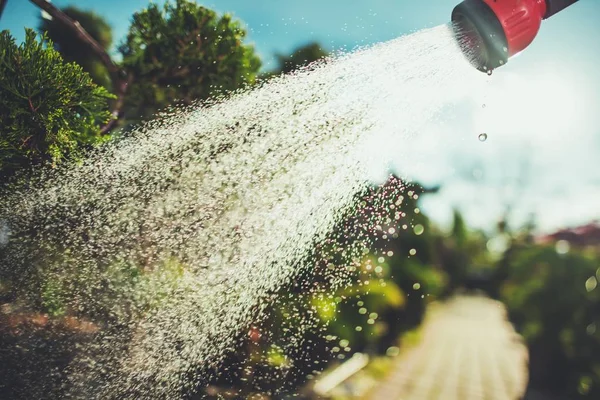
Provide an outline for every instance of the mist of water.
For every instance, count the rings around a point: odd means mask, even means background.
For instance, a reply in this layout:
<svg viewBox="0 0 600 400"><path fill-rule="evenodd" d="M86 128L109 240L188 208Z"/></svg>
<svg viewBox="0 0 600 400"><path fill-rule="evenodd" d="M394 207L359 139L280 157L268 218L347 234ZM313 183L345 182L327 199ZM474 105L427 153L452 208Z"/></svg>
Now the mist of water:
<svg viewBox="0 0 600 400"><path fill-rule="evenodd" d="M2 272L17 271L21 293L44 291L59 298L68 312L95 321L99 331L78 350L78 354L68 367L62 391L70 396L85 398L177 398L194 387L199 378L195 374L199 366L218 366L223 353L232 346L239 329L260 317L269 303L260 299L297 275L300 262L345 212L353 208L353 196L366 187L375 172L384 170L391 155L403 152L403 142L416 135L444 106L466 93L481 78L459 51L450 28L441 26L346 54L338 55L293 74L268 81L257 88L206 104L166 113L128 137L111 143L89 156L83 164L41 172L26 185L16 187L0 200L0 237Z"/></svg>

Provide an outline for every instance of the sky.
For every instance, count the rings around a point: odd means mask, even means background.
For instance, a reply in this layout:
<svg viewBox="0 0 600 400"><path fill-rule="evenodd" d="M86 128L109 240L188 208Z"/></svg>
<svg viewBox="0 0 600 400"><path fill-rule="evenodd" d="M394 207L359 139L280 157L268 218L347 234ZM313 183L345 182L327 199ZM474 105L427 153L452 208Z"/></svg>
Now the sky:
<svg viewBox="0 0 600 400"><path fill-rule="evenodd" d="M275 52L288 53L295 47L311 40L316 40L331 49L343 47L352 47L390 39L412 31L441 24L448 21L452 5L452 1L432 0L430 7L423 7L420 1L411 2L394 0L328 0L324 1L310 0L209 0L200 3L219 12L231 13L245 24L249 31L249 39L254 42L263 59L268 60ZM127 31L130 17L133 13L148 4L148 0L54 0L53 4L60 6L72 4L84 9L90 9L106 17L113 27L115 38L123 38ZM0 29L7 29L22 35L23 26L36 26L39 12L28 0L8 0L5 12L0 24ZM159 5L165 1L158 0Z"/></svg>
<svg viewBox="0 0 600 400"><path fill-rule="evenodd" d="M250 33L249 37L267 64L276 52L287 54L297 46L315 39L329 49L350 48L382 41L428 27L432 27L448 22L453 7L457 4L456 0L237 0L207 0L200 3L217 11L231 13L245 24ZM52 0L58 6L75 5L83 9L93 10L107 19L113 28L116 45L126 35L131 15L148 4L148 0ZM587 32L587 36L597 35L600 29L594 22L593 15L600 16L600 3L596 0L582 0L579 4L547 21L547 31L570 31ZM39 10L27 0L9 0L1 20L0 29L9 29L13 34L22 39L24 26L37 27ZM537 47L547 49L551 46L550 33L544 43L536 43ZM155 3L163 4L165 0L159 0Z"/></svg>
<svg viewBox="0 0 600 400"><path fill-rule="evenodd" d="M431 126L414 145L419 146L416 160L395 160L400 170L428 184L444 183L441 194L426 201L423 208L441 222L447 222L453 207L462 209L473 226L490 226L490 220L499 217L507 206L512 206L516 225L523 222L529 214L535 214L541 230L551 230L585 223L600 216L600 76L598 69L600 62L600 0L582 0L576 4L544 22L537 38L529 48L493 74L484 93L474 93L471 100L451 111L452 117L441 126ZM383 41L448 22L456 0L208 0L200 3L221 12L229 12L242 21L249 31L248 40L254 44L267 69L274 66L275 53L289 54L295 47L316 40L329 50L353 48ZM144 0L52 0L56 6L72 5L93 10L107 19L113 28L116 45L125 36L132 13L149 3ZM37 27L39 10L27 0L9 0L0 22L0 29L8 29L21 41L24 26ZM476 138L483 131L488 132L489 139L482 143Z"/></svg>

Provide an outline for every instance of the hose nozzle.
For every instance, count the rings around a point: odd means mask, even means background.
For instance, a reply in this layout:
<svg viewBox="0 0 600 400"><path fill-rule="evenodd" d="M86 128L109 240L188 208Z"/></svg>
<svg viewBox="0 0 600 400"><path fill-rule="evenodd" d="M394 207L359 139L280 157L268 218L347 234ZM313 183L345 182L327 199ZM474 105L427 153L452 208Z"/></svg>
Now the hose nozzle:
<svg viewBox="0 0 600 400"><path fill-rule="evenodd" d="M487 72L506 64L509 58L520 52L530 45L536 36L540 28L542 20L546 19L578 1L579 0L465 0L456 6L452 13L452 21L457 40L463 52L475 67L481 71Z"/></svg>

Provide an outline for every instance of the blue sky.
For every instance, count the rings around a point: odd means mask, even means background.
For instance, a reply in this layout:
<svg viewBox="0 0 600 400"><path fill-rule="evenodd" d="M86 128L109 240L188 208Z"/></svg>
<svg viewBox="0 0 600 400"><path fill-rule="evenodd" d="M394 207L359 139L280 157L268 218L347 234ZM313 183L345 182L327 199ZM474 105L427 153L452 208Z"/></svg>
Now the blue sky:
<svg viewBox="0 0 600 400"><path fill-rule="evenodd" d="M267 65L275 52L288 53L296 46L315 39L330 49L344 47L348 48L386 40L427 27L431 27L448 22L452 8L457 4L456 0L244 0L208 0L201 3L220 12L229 12L244 22L250 33L249 40L253 42ZM538 51L551 52L553 47L563 42L575 48L588 46L587 50L595 55L597 61L600 56L597 50L600 46L594 42L600 33L600 2L595 0L582 0L579 4L544 23L542 35L534 44ZM104 16L112 25L117 43L126 34L131 14L148 4L148 0L53 0L58 7L73 4L85 9L91 9ZM23 26L36 27L40 11L27 0L9 0L0 23L0 29L8 29L19 38L23 37ZM565 40L573 36L577 36L576 40Z"/></svg>
<svg viewBox="0 0 600 400"><path fill-rule="evenodd" d="M582 0L575 5L544 22L538 37L530 47L494 73L486 94L474 94L470 105L454 110L455 120L422 133L422 139L430 144L415 143L417 156L412 169L408 160L396 160L403 170L424 182L445 182L443 192L424 205L428 213L442 222L449 217L452 207L460 207L473 225L490 226L490 220L501 215L507 203L512 203L521 219L534 212L544 230L583 223L600 216L600 7L599 0ZM299 45L315 40L329 49L351 48L387 40L425 28L447 23L458 0L208 0L201 3L220 12L230 12L244 23L249 31L249 41L254 44L267 67L272 66L273 55L278 52L286 54ZM126 34L131 14L148 4L148 0L53 0L58 7L73 4L85 9L91 9L104 16L112 26L117 44ZM37 26L39 10L27 0L9 0L0 23L0 29L10 29L19 39L23 39L23 26ZM525 185L513 183L524 177L519 167L524 162L529 165ZM491 133L488 141L482 144L476 138L482 128ZM484 114L480 108L483 97L490 105Z"/></svg>
<svg viewBox="0 0 600 400"><path fill-rule="evenodd" d="M255 42L259 50L265 55L276 51L287 52L297 45L307 41L315 39L331 47L350 46L389 39L412 30L447 22L453 1L433 0L430 7L419 6L419 2L385 0L351 1L337 0L318 1L312 0L209 0L200 3L221 12L229 12L244 22L250 31L250 39ZM75 0L54 0L53 3L59 6L74 4L85 9L91 9L106 17L113 27L117 38L123 37L127 30L131 14L148 4L148 0ZM19 32L24 25L35 26L39 12L28 0L9 0L3 18L0 22L0 28Z"/></svg>

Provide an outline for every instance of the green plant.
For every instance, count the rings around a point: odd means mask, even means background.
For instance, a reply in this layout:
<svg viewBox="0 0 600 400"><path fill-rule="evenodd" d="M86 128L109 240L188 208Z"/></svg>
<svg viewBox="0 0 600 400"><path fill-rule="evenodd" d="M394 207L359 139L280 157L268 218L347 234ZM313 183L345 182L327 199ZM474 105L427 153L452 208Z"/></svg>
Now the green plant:
<svg viewBox="0 0 600 400"><path fill-rule="evenodd" d="M246 33L239 22L233 21L230 15L218 16L215 12L188 0L176 0L175 3L167 2L162 9L157 4L152 4L144 10L134 14L131 27L124 43L120 48L123 58L123 66L129 76L133 76L133 83L128 91L126 118L132 120L149 117L158 110L175 103L189 104L196 100L205 99L213 95L234 90L254 82L261 63L252 46L242 44Z"/></svg>
<svg viewBox="0 0 600 400"><path fill-rule="evenodd" d="M0 32L0 179L8 177L18 170L33 164L49 163L55 164L66 158L78 156L83 148L104 141L107 137L100 135L100 124L107 122L111 117L108 107L108 100L112 97L105 89L94 84L89 76L79 65L72 63L65 63L60 54L52 48L52 44L44 34L38 42L34 30L26 29L26 41L18 47L8 30Z"/></svg>

